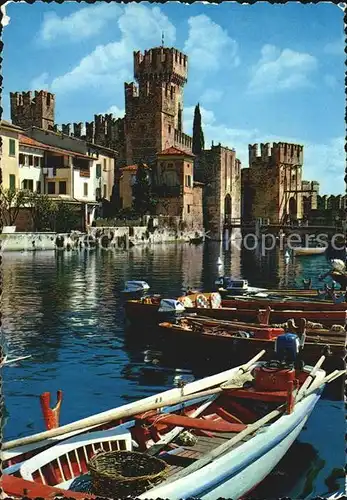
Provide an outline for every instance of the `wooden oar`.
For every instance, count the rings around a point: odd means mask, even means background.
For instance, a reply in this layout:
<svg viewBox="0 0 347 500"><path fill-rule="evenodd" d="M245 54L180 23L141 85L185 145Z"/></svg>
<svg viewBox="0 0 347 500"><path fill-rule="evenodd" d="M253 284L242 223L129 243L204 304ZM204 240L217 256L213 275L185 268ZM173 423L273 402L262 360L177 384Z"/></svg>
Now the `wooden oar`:
<svg viewBox="0 0 347 500"><path fill-rule="evenodd" d="M319 368L320 368L323 363L325 359L325 356L321 356L314 367L313 367L308 376L300 388L296 396L295 401L299 400L304 394L308 387L312 381L316 376Z"/></svg>
<svg viewBox="0 0 347 500"><path fill-rule="evenodd" d="M7 359L7 356L5 356L0 365L1 366L3 366L11 364L15 362L30 358L31 358L31 355L26 355L28 356L24 356L12 359Z"/></svg>
<svg viewBox="0 0 347 500"><path fill-rule="evenodd" d="M241 387L247 380L242 381L241 379L242 384L240 384L240 377L238 380L239 383L232 383L235 378L228 381L227 383L223 383L220 387L199 393L199 397L212 395L207 402L203 404L192 413L191 418L195 418L201 414L213 402L218 398L219 394L223 392L226 389L237 389ZM178 435L184 428L180 427L176 427L162 438L162 439L153 445L146 453L152 455L159 452L162 449ZM186 396L185 401L196 399L197 395L195 393L194 395ZM248 372L246 371L243 375L244 375Z"/></svg>
<svg viewBox="0 0 347 500"><path fill-rule="evenodd" d="M248 435L253 433L260 428L277 417L283 414L283 411L286 410L286 405L281 405L280 407L252 424L225 443L216 448L206 455L171 477L167 480L159 485L158 488L187 476L207 465L215 459L232 449L236 444L244 439ZM314 386L310 387L305 395L300 397L297 401L309 395L322 385L331 381L346 372L347 370L341 370L340 373L333 378L326 377Z"/></svg>
<svg viewBox="0 0 347 500"><path fill-rule="evenodd" d="M219 374L208 378L211 384L206 386L203 379L188 385L194 385L195 390L190 389L186 395L182 394L170 397L163 401L162 397L165 393L158 395L158 398L150 397L150 401L139 402L135 405L131 404L89 417L80 420L60 427L25 437L6 442L2 444L2 450L5 451L16 447L34 443L65 434L76 431L84 431L86 427L94 427L102 425L114 420L127 418L143 412L160 408L176 404L185 401L185 397L191 395L195 394L197 398L200 397L201 391L207 387L210 387L227 381L220 379L218 382ZM246 364L240 366L238 370L232 375L234 376L238 373L243 373L247 371L264 355L266 351L262 350ZM226 373L233 371L229 370Z"/></svg>
<svg viewBox="0 0 347 500"><path fill-rule="evenodd" d="M184 428L182 427L176 427L173 429L147 450L145 453L152 456L160 452L161 450L178 436ZM206 402L200 406L192 413L191 417L194 418L198 417L207 407L211 405L211 403L217 399L218 394L209 398L207 402Z"/></svg>

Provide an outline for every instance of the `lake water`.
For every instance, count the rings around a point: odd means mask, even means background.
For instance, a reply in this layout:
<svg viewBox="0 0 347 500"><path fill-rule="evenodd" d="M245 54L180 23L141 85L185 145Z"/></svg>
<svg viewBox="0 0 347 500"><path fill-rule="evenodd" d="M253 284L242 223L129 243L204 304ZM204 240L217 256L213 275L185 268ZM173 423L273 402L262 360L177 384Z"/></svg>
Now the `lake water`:
<svg viewBox="0 0 347 500"><path fill-rule="evenodd" d="M158 346L148 336L149 331L146 326L135 334L126 332L121 291L126 280L143 279L151 285L151 292L175 296L188 287L209 288L220 274L246 278L253 286L274 287L287 287L300 286L303 278L312 278L314 286L318 286L317 276L329 268L325 256L303 257L286 262L281 252L274 252L265 256L234 249L222 252L218 243L206 245L159 245L148 248L133 247L129 252L97 251L69 252L4 253L2 266L3 284L2 311L3 333L9 358L31 354L31 359L4 368L2 373L7 421L2 435L6 440L42 431L44 427L38 395L47 391L51 392L54 406L56 390L63 389L63 399L60 422L64 424L170 388L180 379L190 380L221 370L217 360L199 359L198 345L195 359L185 357L182 345L182 356L165 351L165 345ZM344 425L344 402L321 399L314 410L299 438L278 468L258 489L258 496L264 498L276 498L287 496L294 498L313 498L319 495L324 497L342 485L341 471L345 462ZM217 266L217 259L222 254L223 268Z"/></svg>

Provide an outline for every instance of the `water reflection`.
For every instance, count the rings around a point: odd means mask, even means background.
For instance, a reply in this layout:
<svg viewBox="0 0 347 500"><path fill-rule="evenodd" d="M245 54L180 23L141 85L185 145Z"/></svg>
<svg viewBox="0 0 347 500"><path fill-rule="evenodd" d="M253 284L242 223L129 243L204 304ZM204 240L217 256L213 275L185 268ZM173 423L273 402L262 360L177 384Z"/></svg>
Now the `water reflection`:
<svg viewBox="0 0 347 500"><path fill-rule="evenodd" d="M297 258L286 263L282 252L276 250L264 256L232 246L224 251L219 243L209 243L201 246L168 244L149 247L134 247L128 252L103 251L67 253L40 252L27 254L5 253L2 268L4 287L2 300L3 330L9 356L32 355L31 359L3 369L3 383L8 419L4 432L5 440L43 430L43 423L38 396L43 392L62 389L64 393L61 424L122 404L218 371L231 365L226 352L223 366L222 357L200 352L200 345L191 351L184 346L173 346L161 339L157 332L144 325L141 330L125 331L122 290L125 281L132 279L143 279L151 285L151 292L170 296L179 294L188 287L210 289L221 271L218 260L221 256L224 274L247 278L252 285L278 287L300 285L302 278L312 278L314 287L318 285L317 276L328 268L325 256ZM313 457L310 463L317 473L312 482L314 492L327 491L326 480L334 468L340 468L343 458L321 449L321 430L316 426L307 425L306 440L318 450L318 463ZM319 420L324 412L329 415L330 422L336 432L342 433L344 424L339 421L340 410L327 400L327 406L313 414ZM322 459L325 464L321 471L318 465ZM329 446L330 438L324 442Z"/></svg>

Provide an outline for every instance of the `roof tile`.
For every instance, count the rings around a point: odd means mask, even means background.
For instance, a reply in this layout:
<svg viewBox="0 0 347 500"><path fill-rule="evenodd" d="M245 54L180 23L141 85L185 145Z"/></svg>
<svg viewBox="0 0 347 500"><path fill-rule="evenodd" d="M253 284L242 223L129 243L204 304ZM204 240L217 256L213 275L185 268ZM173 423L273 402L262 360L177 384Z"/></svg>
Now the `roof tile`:
<svg viewBox="0 0 347 500"><path fill-rule="evenodd" d="M196 156L192 154L177 148L173 146L172 146L168 148L157 154L161 156L169 155L178 156L194 157Z"/></svg>

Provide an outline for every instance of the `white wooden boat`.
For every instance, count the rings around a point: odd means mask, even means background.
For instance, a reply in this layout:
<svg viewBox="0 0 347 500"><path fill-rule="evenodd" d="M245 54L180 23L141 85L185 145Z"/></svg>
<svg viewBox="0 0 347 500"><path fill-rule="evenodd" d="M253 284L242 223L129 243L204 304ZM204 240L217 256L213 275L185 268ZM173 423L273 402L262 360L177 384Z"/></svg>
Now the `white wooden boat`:
<svg viewBox="0 0 347 500"><path fill-rule="evenodd" d="M264 351L247 364L157 395L44 433L3 444L2 454L3 468L2 486L5 493L12 497L22 497L24 487L29 497L40 496L46 498L58 493L77 498L87 497L106 496L92 489L93 483L87 473L99 450L103 450L102 458L115 459L121 450L140 457L157 455L165 466L165 476L159 484L149 484L136 496L140 498L165 498L176 499L192 497L211 499L223 497L240 498L252 490L276 465L299 434L319 398L325 384L343 373L334 373L327 377L320 367L324 360L323 355L314 368L295 369L292 363L297 353L295 338L282 337L287 349L278 341L276 366L257 361ZM19 457L24 445L33 453L31 457L8 467L9 454ZM289 347L293 356L290 362L282 357ZM60 442L53 446L46 439L59 437ZM107 423L109 429L101 428ZM248 379L248 387L243 386ZM42 446L50 447L42 451Z"/></svg>
<svg viewBox="0 0 347 500"><path fill-rule="evenodd" d="M249 286L248 280L242 279L237 279L230 277L226 277L224 276L217 279L214 284L218 286L218 291L222 294L236 295L253 294L267 291L267 289L263 288Z"/></svg>
<svg viewBox="0 0 347 500"><path fill-rule="evenodd" d="M150 287L147 282L146 282L142 280L133 280L125 282L124 288L121 293L128 294L134 294L147 292L150 288Z"/></svg>
<svg viewBox="0 0 347 500"><path fill-rule="evenodd" d="M314 255L320 255L326 252L326 247L293 247L292 250L293 254L296 255L305 256L305 255L309 256Z"/></svg>

